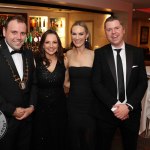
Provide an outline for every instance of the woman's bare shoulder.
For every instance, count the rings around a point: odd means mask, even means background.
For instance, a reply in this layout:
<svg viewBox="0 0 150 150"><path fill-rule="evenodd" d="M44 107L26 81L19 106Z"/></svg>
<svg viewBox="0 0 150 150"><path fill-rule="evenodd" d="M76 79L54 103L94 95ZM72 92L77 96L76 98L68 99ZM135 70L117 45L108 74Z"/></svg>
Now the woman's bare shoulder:
<svg viewBox="0 0 150 150"><path fill-rule="evenodd" d="M66 56L69 57L71 54L72 56L73 50L71 49L66 52Z"/></svg>
<svg viewBox="0 0 150 150"><path fill-rule="evenodd" d="M89 50L89 52L88 50L89 54L94 56L94 50Z"/></svg>

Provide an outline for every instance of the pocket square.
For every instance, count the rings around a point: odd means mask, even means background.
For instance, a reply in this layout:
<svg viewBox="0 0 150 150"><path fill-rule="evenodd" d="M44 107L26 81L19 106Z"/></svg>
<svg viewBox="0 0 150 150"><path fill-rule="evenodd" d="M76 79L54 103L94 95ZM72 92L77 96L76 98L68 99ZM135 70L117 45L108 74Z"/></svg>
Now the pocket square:
<svg viewBox="0 0 150 150"><path fill-rule="evenodd" d="M138 67L139 66L135 65L133 66L131 67L134 68Z"/></svg>

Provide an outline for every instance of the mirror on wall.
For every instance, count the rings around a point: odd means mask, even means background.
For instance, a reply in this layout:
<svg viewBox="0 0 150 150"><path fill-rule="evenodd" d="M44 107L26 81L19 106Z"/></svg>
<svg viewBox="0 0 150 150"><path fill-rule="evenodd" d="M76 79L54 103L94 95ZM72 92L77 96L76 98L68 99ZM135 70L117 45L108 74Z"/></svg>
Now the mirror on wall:
<svg viewBox="0 0 150 150"><path fill-rule="evenodd" d="M66 21L64 17L61 17L57 18L50 18L49 20L50 24L49 22L49 28L56 31L58 35L59 36L62 43L62 46L65 47L66 45L66 29L65 31L66 27Z"/></svg>
<svg viewBox="0 0 150 150"><path fill-rule="evenodd" d="M48 28L48 17L46 16L29 16L28 21L29 19L29 32L27 33L27 37L25 42L25 46L30 49L32 49L32 51L38 51L39 42L40 42L43 31L44 33Z"/></svg>
<svg viewBox="0 0 150 150"><path fill-rule="evenodd" d="M29 16L29 28L30 32L36 31L39 32L43 33L44 32L48 29L48 17L46 16Z"/></svg>

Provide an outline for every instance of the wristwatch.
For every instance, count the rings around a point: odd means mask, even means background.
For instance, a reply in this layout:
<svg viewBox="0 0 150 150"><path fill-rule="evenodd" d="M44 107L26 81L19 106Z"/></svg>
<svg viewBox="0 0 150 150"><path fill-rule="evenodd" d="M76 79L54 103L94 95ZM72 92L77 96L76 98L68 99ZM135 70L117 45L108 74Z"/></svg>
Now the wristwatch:
<svg viewBox="0 0 150 150"><path fill-rule="evenodd" d="M127 106L129 111L132 111L133 109L130 105L126 104L126 106Z"/></svg>
<svg viewBox="0 0 150 150"><path fill-rule="evenodd" d="M28 106L34 109L34 105L33 105Z"/></svg>

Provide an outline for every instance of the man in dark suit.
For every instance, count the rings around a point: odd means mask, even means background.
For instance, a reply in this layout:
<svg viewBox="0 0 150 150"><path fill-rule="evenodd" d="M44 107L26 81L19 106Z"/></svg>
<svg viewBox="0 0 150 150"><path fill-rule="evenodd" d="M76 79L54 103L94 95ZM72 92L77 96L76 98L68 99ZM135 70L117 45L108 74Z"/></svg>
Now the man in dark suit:
<svg viewBox="0 0 150 150"><path fill-rule="evenodd" d="M115 131L119 126L121 133L122 137L122 141L124 150L136 150L137 146L137 142L140 122L141 110L141 101L143 97L147 87L147 78L144 64L143 53L141 49L125 43L123 39L124 38L125 30L123 24L120 19L114 16L110 16L112 17L107 18L104 24L105 32L107 38L110 44L104 46L96 50L95 51L95 57L93 67L92 85L96 96L97 96L97 102L95 105L94 112L97 117L97 125L98 141L97 150L111 150L111 144ZM121 73L124 76L119 77Z"/></svg>
<svg viewBox="0 0 150 150"><path fill-rule="evenodd" d="M7 120L7 129L6 133L2 139L0 139L0 149L5 150L29 150L30 139L31 129L31 115L34 110L35 103L36 99L36 87L34 83L35 79L34 74L34 63L33 56L31 51L26 49L22 49L22 44L23 46L26 36L27 26L25 20L22 16L9 17L3 29L3 34L5 38L0 41L0 71L1 69L0 78L0 109L4 114Z"/></svg>

